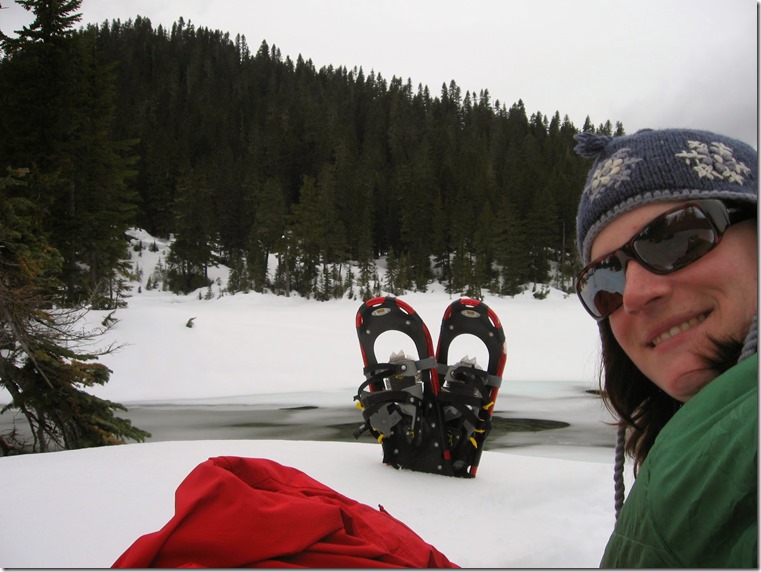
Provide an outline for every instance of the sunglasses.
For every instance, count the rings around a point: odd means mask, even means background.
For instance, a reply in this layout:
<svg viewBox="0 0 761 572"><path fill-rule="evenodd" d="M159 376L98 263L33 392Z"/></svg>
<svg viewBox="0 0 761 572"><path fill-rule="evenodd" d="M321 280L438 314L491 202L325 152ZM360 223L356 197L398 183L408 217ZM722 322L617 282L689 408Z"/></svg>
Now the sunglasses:
<svg viewBox="0 0 761 572"><path fill-rule="evenodd" d="M583 305L590 315L598 321L605 319L622 305L626 278L625 273L628 260L635 260L652 273L663 275L678 271L699 259L718 245L726 229L733 224L752 217L756 214L729 207L719 200L708 199L689 202L666 212L655 218L625 244L616 250L598 258L585 267L577 276L576 291Z"/></svg>

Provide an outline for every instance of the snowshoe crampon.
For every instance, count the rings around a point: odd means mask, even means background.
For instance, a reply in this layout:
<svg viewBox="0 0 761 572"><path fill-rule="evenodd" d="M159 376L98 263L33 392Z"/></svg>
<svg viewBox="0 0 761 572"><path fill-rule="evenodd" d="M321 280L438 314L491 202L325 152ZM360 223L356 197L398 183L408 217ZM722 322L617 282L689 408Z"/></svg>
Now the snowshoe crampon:
<svg viewBox="0 0 761 572"><path fill-rule="evenodd" d="M502 379L502 375L506 361L504 332L497 314L484 303L474 299L463 298L452 303L443 316L436 355L438 364L438 370L442 384L437 401L443 411L447 435L447 446L450 451L454 474L458 476L475 476L486 439L491 429L491 419ZM488 356L486 371L480 368L476 359L467 357L453 363L449 356L454 339L462 335L474 336L485 346Z"/></svg>
<svg viewBox="0 0 761 572"><path fill-rule="evenodd" d="M356 326L364 364L365 382L361 385L355 398L363 414L364 422L355 433L355 437L368 430L383 446L384 462L397 468L461 477L475 476L483 445L491 427L491 416L496 399L506 358L504 347L505 337L497 315L482 302L466 298L453 302L444 314L438 346L435 356L430 334L422 319L409 305L395 297L379 297L365 302L357 311ZM488 351L487 371L480 368L474 359L464 359L449 366L449 351L454 339L463 334L469 334L481 341ZM405 334L417 355L417 359L404 351L393 353L387 362L380 362L376 355L376 342L381 335L393 331Z"/></svg>
<svg viewBox="0 0 761 572"><path fill-rule="evenodd" d="M435 400L440 390L436 360L430 333L421 318L409 305L393 296L370 299L359 308L356 318L356 327L364 364L365 382L360 385L355 399L365 421L355 432L355 438L367 430L381 443L383 450L383 462L395 467L430 473L449 475L453 474L446 442L442 411ZM388 361L380 362L376 354L376 342L381 335L393 331L400 332L408 338L409 350L414 349L418 357L410 356L410 351L401 351L392 355Z"/></svg>

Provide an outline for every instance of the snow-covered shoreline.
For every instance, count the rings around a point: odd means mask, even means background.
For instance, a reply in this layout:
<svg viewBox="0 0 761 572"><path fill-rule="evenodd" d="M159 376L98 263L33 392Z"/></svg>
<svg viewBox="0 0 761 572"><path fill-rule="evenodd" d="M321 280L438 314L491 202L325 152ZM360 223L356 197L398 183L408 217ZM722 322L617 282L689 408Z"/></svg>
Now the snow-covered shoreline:
<svg viewBox="0 0 761 572"><path fill-rule="evenodd" d="M159 529L172 516L175 488L194 467L210 457L229 455L268 458L296 468L345 495L374 507L380 504L459 565L470 567L596 567L613 525L612 448L553 446L484 452L476 479L464 480L396 470L381 464L381 448L375 444L300 440L211 440L204 436L198 440L159 442L0 458L0 484L8 493L0 526L0 567L108 567L140 535ZM349 406L363 374L354 322L359 301L346 299L323 302L253 293L229 295L207 300L195 293L187 296L135 287L127 308L115 311L117 322L101 342L121 344L122 348L101 361L114 371L108 385L92 390L98 396L124 404L234 404L251 407L252 419L258 407L273 403L310 404L325 407ZM610 419L598 399L587 392L595 388L598 359L597 327L574 298L552 289L545 300L536 300L530 292L511 298L488 296L483 300L496 311L505 328L508 359L495 413L518 418L529 409L536 418L567 420L570 424L603 424ZM452 299L441 287L430 292L402 296L426 322L436 344L442 314ZM481 349L464 335L451 352L477 356ZM399 349L404 340L380 337L378 355ZM86 319L96 327L108 312L91 312ZM150 267L146 249L139 264Z"/></svg>
<svg viewBox="0 0 761 572"><path fill-rule="evenodd" d="M1 530L0 563L5 568L106 568L141 535L160 529L173 515L175 489L193 468L210 457L229 456L267 458L299 469L342 494L376 508L379 504L454 562L465 567L596 567L613 523L610 465L485 452L477 478L467 480L396 470L379 463L379 447L369 444L286 441L192 441L130 445L0 459L0 482L15 493L6 500Z"/></svg>

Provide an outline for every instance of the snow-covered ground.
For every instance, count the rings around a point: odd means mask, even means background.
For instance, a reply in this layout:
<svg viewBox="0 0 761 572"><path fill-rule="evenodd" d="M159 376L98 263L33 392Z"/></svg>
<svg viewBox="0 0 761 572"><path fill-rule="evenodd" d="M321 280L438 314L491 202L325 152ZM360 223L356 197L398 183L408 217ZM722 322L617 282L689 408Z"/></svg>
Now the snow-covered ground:
<svg viewBox="0 0 761 572"><path fill-rule="evenodd" d="M613 526L612 447L564 443L562 438L525 446L520 445L484 451L477 478L465 480L396 470L382 464L379 444L311 441L307 431L303 440L177 440L24 456L0 458L0 486L5 491L0 531L0 567L108 567L140 535L160 529L173 514L174 490L194 467L210 457L228 455L267 458L299 469L346 496L375 507L380 504L459 565L467 567L596 567ZM250 293L200 299L198 293L180 297L144 286L162 250L142 252L138 262L143 269L143 289L130 297L128 307L113 314L119 320L102 341L124 344L120 351L101 360L114 371L110 382L93 393L131 407L154 405L225 405L251 409L252 423L263 408L288 406L353 407L353 397L362 378L362 364L353 321L360 301L347 299L325 302ZM597 398L586 390L595 389L598 364L597 327L574 298L552 289L545 300L535 300L530 292L514 298L485 297L505 326L508 362L494 415L510 418L549 419L611 432L604 424L611 419ZM428 293L402 296L424 318L436 343L440 318L452 298L439 286ZM451 355L482 355L479 345L465 336L457 339ZM380 337L378 355L403 349L404 339L390 334ZM91 312L87 318L96 326L108 312ZM9 401L7 395L0 392L0 403Z"/></svg>

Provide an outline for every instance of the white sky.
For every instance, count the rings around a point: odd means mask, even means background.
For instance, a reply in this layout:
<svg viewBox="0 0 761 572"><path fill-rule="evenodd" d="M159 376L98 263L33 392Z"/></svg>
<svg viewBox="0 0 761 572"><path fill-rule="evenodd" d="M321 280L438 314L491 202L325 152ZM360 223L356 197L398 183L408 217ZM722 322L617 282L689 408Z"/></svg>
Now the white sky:
<svg viewBox="0 0 761 572"><path fill-rule="evenodd" d="M264 40L279 47L284 57L311 59L317 68L328 65L363 68L366 74L373 70L389 80L394 76L427 86L435 97L453 78L464 93L488 89L492 98L509 106L522 98L528 113L566 114L579 129L588 114L596 125L608 120L622 122L628 133L647 127L691 127L711 130L736 137L757 147L758 119L758 6L756 0L471 0L467 2L443 0L83 0L81 24L118 18L125 21L138 15L149 17L153 25L171 26L180 16L196 25L244 36L253 52ZM31 15L11 0L0 0L8 9L0 12L0 28L8 34L31 21Z"/></svg>

